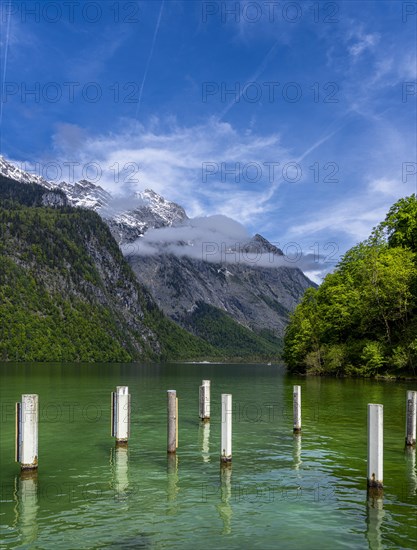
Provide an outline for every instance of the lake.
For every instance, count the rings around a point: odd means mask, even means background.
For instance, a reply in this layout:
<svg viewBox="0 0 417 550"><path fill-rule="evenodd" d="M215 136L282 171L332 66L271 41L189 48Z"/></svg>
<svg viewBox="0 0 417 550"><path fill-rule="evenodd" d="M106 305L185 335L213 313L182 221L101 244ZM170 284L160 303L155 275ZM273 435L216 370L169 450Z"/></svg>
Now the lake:
<svg viewBox="0 0 417 550"><path fill-rule="evenodd" d="M417 492L416 451L404 449L406 389L417 390L416 382L384 382L356 379L333 379L289 376L281 366L221 364L119 365L41 364L0 364L1 388L1 510L0 514L1 548L78 549L142 548L151 549L254 549L417 548ZM39 470L37 476L21 476L19 465L14 462L15 405L23 393L39 393ZM382 499L367 498L366 481L367 428L367 402L384 404L384 494ZM110 393L118 385L128 385L132 402L132 425L128 448L116 448L110 433ZM233 394L233 459L231 468L220 468L221 393ZM166 457L166 390L176 388L179 401L179 447L175 457ZM211 423L202 424L198 417L198 396L201 379L211 379ZM292 434L292 385L302 385L302 436Z"/></svg>

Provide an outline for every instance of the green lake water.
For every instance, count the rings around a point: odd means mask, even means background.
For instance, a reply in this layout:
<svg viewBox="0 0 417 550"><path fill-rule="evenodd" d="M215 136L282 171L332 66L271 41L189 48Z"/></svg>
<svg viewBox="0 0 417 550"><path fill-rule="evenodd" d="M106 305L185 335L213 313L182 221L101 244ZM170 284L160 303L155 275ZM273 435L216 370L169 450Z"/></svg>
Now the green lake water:
<svg viewBox="0 0 417 550"><path fill-rule="evenodd" d="M1 548L77 549L112 548L181 549L258 549L417 548L417 478L415 450L404 450L406 389L417 389L415 382L386 382L290 377L280 366L183 364L162 365L23 365L1 364L0 368L1 390L1 493L0 526ZM18 463L14 462L15 403L23 393L39 393L39 470L36 477L21 477ZM367 402L384 404L384 494L381 500L366 497L366 442ZM128 385L132 402L132 425L128 449L116 448L110 433L110 393L118 385ZM233 459L231 468L220 469L221 392L233 394ZM176 388L179 401L179 446L176 457L166 457L166 390ZM211 422L203 425L198 418L198 391L202 379L211 379ZM302 385L302 436L292 434L292 384Z"/></svg>

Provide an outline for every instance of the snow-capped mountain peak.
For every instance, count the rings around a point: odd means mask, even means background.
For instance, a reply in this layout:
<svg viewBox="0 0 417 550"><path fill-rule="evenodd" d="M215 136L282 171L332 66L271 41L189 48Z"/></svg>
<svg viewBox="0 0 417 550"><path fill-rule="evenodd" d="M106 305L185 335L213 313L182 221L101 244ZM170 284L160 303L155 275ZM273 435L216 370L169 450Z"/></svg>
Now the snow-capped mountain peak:
<svg viewBox="0 0 417 550"><path fill-rule="evenodd" d="M48 189L53 189L55 186L40 176L26 171L20 168L8 161L2 156L0 154L0 174L4 175L4 176L22 183L36 183Z"/></svg>
<svg viewBox="0 0 417 550"><path fill-rule="evenodd" d="M138 192L133 197L125 198L115 197L100 186L84 179L72 184L65 182L56 183L48 181L40 176L21 169L0 156L0 174L22 183L36 183L49 190L60 189L65 193L69 205L76 207L91 209L98 212L106 221L119 244L133 240L144 234L149 228L157 228L180 224L188 218L184 209L179 205L166 199L151 189Z"/></svg>

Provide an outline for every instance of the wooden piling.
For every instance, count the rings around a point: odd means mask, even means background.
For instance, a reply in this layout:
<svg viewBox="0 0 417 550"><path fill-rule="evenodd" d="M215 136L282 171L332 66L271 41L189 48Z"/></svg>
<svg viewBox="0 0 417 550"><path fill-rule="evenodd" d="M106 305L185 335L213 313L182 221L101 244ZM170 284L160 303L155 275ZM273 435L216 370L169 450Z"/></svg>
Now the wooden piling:
<svg viewBox="0 0 417 550"><path fill-rule="evenodd" d="M168 390L167 393L167 453L175 453L177 446L177 407L176 390Z"/></svg>
<svg viewBox="0 0 417 550"><path fill-rule="evenodd" d="M301 386L297 385L293 385L293 433L301 433Z"/></svg>
<svg viewBox="0 0 417 550"><path fill-rule="evenodd" d="M416 446L416 437L417 415L417 391L407 391L406 412L406 435L405 442L406 446Z"/></svg>
<svg viewBox="0 0 417 550"><path fill-rule="evenodd" d="M20 403L16 403L16 449L15 456L16 462L20 462L22 470L38 469L38 394L23 394Z"/></svg>
<svg viewBox="0 0 417 550"><path fill-rule="evenodd" d="M231 462L232 458L232 394L221 394L222 412L221 437L221 462Z"/></svg>
<svg viewBox="0 0 417 550"><path fill-rule="evenodd" d="M111 408L112 428L111 432L112 436L116 438L116 446L127 446L130 433L130 396L128 386L117 386L116 391L111 393L111 402L112 406Z"/></svg>
<svg viewBox="0 0 417 550"><path fill-rule="evenodd" d="M368 451L367 474L367 483L368 489L381 491L383 487L383 405L379 404L368 404Z"/></svg>
<svg viewBox="0 0 417 550"><path fill-rule="evenodd" d="M199 388L199 416L202 421L206 422L210 420L210 380L202 380L202 384Z"/></svg>

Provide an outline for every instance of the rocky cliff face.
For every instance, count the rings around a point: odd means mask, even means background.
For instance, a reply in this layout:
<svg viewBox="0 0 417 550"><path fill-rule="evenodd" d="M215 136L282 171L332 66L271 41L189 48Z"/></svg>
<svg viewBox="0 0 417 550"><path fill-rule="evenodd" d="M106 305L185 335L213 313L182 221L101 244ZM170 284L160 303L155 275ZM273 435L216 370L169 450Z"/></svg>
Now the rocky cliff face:
<svg viewBox="0 0 417 550"><path fill-rule="evenodd" d="M112 233L119 245L127 244L142 236L150 229L166 227L179 225L188 219L184 209L179 205L173 202L167 200L153 191L146 188L146 190L136 194L133 199L137 206L132 210L120 211L110 200L107 206L98 211L103 217L111 229Z"/></svg>
<svg viewBox="0 0 417 550"><path fill-rule="evenodd" d="M148 288L163 311L180 325L192 331L192 314L201 302L218 308L229 315L240 324L258 333L266 330L279 339L282 338L290 313L299 302L306 288L313 285L300 270L286 267L269 268L237 264L222 264L206 262L190 258L167 255L157 256L131 256L127 258L139 281Z"/></svg>

